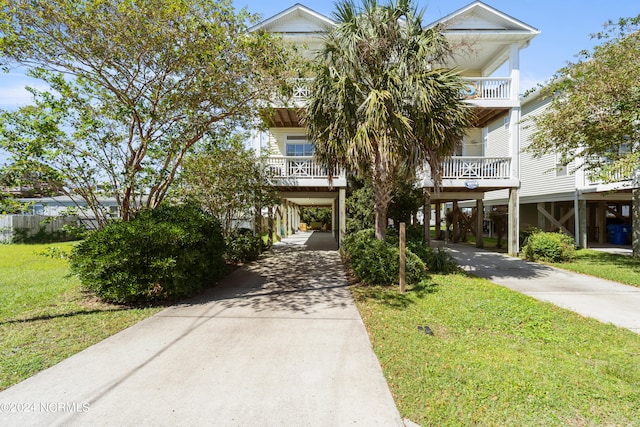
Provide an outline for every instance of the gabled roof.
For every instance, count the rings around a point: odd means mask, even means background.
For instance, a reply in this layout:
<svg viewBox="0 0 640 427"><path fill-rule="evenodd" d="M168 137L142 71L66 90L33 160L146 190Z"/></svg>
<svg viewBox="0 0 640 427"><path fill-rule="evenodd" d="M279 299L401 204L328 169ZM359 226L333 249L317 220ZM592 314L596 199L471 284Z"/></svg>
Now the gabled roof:
<svg viewBox="0 0 640 427"><path fill-rule="evenodd" d="M535 35L539 33L539 30L488 5L479 0L474 2L436 21L428 26L431 27L440 24L445 27L445 32L454 31L494 31L523 32Z"/></svg>
<svg viewBox="0 0 640 427"><path fill-rule="evenodd" d="M293 34L314 33L325 32L335 24L333 20L297 2L296 4L285 10L257 24L248 30L253 31L262 30L274 33Z"/></svg>
<svg viewBox="0 0 640 427"><path fill-rule="evenodd" d="M466 6L432 23L428 27L439 25L443 27L442 33L456 48L457 53L454 61L447 66L455 66L459 69L481 69L484 75L490 75L509 59L509 46L516 43L520 49L527 47L530 41L541 32L537 29L496 9L480 1L475 1Z"/></svg>

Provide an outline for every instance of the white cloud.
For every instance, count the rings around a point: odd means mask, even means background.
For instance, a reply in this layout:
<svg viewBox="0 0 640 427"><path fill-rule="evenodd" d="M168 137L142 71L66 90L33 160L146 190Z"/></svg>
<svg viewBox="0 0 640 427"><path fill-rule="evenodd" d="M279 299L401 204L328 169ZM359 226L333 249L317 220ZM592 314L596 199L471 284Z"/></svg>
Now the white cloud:
<svg viewBox="0 0 640 427"><path fill-rule="evenodd" d="M47 85L41 81L16 73L9 73L4 75L0 75L0 108L13 110L21 106L33 103L33 96L25 88L26 85L41 90L49 89Z"/></svg>

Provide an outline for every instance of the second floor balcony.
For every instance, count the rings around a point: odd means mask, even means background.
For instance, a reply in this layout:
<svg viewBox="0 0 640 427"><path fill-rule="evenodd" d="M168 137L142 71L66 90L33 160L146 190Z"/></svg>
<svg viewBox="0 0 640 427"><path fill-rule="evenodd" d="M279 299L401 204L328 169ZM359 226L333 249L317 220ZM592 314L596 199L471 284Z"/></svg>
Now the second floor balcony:
<svg viewBox="0 0 640 427"><path fill-rule="evenodd" d="M584 179L583 188L594 187L602 187L602 186L613 189L622 187L629 188L633 186L634 169L629 165L625 165L624 167L616 167L612 168L598 167L584 172ZM607 163L604 159L602 163Z"/></svg>
<svg viewBox="0 0 640 427"><path fill-rule="evenodd" d="M512 187L519 185L519 180L513 176L510 157L486 157L454 156L444 161L441 173L441 180L440 184L442 188L457 188L473 190L478 189L491 189ZM431 170L428 165L422 175L422 187L434 187L434 178L432 175Z"/></svg>
<svg viewBox="0 0 640 427"><path fill-rule="evenodd" d="M275 186L319 187L329 187L329 177L332 176L332 187L342 187L346 186L346 178L343 171L334 171L330 174L328 169L317 164L313 156L268 156L267 163L272 181Z"/></svg>
<svg viewBox="0 0 640 427"><path fill-rule="evenodd" d="M512 85L511 78L507 77L463 77L461 78L465 83L465 88L461 94L462 98L469 103L480 106L501 106L505 107L512 106L513 102L518 102L518 97L512 94ZM297 107L304 106L310 95L310 90L313 79L309 78L294 79L290 83L292 88L291 101L292 106Z"/></svg>

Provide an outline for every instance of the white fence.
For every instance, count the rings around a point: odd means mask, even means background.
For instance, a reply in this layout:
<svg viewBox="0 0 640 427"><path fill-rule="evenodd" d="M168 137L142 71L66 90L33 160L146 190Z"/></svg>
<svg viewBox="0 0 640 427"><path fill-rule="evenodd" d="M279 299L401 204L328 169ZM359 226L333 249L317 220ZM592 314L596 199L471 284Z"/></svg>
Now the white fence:
<svg viewBox="0 0 640 427"><path fill-rule="evenodd" d="M0 218L0 243L11 243L16 235L16 233L24 233L25 237L33 236L38 233L41 229L47 233L52 233L59 230L66 224L77 225L79 220L74 216L66 216L52 217L41 215L2 215Z"/></svg>

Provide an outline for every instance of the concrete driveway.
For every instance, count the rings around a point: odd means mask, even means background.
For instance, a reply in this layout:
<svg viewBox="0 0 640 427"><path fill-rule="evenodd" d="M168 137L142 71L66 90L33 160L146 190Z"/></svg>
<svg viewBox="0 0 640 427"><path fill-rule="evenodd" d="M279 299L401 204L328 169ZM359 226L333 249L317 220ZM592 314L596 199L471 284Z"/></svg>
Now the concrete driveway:
<svg viewBox="0 0 640 427"><path fill-rule="evenodd" d="M371 346L367 333L349 291L335 243L330 233L299 233L276 247L256 262L236 271L222 283L200 297L172 307L83 351L19 384L0 393L0 426L46 425L225 426L403 426L402 422Z"/></svg>
<svg viewBox="0 0 640 427"><path fill-rule="evenodd" d="M576 312L586 316L640 333L640 288L626 285L531 262L498 253L482 250L467 245L438 242L433 242L434 246L445 247L462 267L473 274L487 279L495 283L536 298Z"/></svg>

